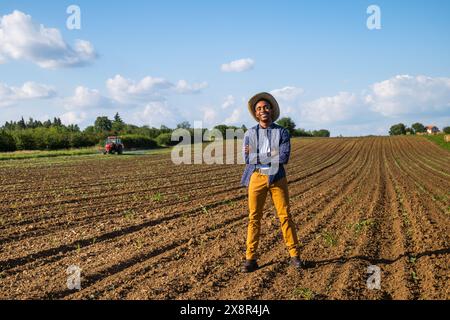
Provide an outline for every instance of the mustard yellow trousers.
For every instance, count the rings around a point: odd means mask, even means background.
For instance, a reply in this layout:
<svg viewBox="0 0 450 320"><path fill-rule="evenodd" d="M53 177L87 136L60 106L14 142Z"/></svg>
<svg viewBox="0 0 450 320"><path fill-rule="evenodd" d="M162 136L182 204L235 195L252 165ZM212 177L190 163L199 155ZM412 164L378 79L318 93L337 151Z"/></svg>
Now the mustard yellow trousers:
<svg viewBox="0 0 450 320"><path fill-rule="evenodd" d="M254 172L251 177L248 190L249 220L247 238L246 260L256 260L256 256L260 235L261 222L264 206L268 191L270 193L280 221L283 237L288 250L291 257L299 257L298 241L295 226L291 217L290 212L287 178L285 177L268 186L269 176Z"/></svg>

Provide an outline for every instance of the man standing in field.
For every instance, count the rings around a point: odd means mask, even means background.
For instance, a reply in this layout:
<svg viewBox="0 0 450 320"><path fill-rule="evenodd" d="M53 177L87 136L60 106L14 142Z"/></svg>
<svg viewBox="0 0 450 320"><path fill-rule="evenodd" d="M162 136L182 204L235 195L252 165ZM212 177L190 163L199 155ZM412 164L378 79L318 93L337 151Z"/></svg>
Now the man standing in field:
<svg viewBox="0 0 450 320"><path fill-rule="evenodd" d="M290 136L288 130L274 123L280 115L279 105L271 94L263 92L252 97L248 104L249 111L259 124L247 131L244 137L243 149L246 166L241 183L248 188L249 222L248 226L246 260L242 268L242 272L253 272L258 268L257 259L257 251L259 240L262 215L267 193L270 193L280 221L283 237L291 258L291 265L300 270L302 264L299 257L298 240L295 227L290 214L288 188L286 173L283 165L288 163L290 155Z"/></svg>

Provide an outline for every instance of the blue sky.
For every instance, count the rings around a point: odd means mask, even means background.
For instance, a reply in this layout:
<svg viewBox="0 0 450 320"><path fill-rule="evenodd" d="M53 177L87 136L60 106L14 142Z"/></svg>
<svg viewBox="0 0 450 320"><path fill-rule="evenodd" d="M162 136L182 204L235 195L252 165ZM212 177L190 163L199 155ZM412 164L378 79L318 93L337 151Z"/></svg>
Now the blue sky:
<svg viewBox="0 0 450 320"><path fill-rule="evenodd" d="M83 127L92 123L97 115L113 116L117 110L127 122L158 127L161 123L172 126L181 121L202 121L207 128L220 123L252 126L254 121L246 112L246 101L255 93L262 91L272 92L279 100L283 116L291 116L298 126L307 129L329 128L333 135L387 134L390 124L403 122L409 125L417 121L442 127L450 124L450 3L446 1L363 1L150 1L3 1L0 6L0 122L31 116L38 119L59 116L67 123L74 122ZM67 30L66 25L66 8L73 3L81 8L81 30ZM369 30L366 25L368 5L378 5L381 11L381 30ZM222 65L237 61L237 67L231 72L223 72ZM77 49L77 39L82 39L86 45ZM56 36L47 29L56 29L60 37Z"/></svg>

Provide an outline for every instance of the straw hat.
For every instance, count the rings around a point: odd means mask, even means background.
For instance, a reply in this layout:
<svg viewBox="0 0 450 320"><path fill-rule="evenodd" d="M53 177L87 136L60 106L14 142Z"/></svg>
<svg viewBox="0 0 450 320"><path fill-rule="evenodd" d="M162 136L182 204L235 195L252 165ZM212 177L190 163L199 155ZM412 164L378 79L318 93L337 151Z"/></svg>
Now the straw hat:
<svg viewBox="0 0 450 320"><path fill-rule="evenodd" d="M248 107L249 111L253 117L258 123L259 121L256 116L255 111L255 105L261 100L265 100L269 102L272 108L273 112L273 116L272 121L274 122L279 118L280 114L280 109L278 103L274 97L270 94L266 92L262 92L255 95L250 99L248 103Z"/></svg>

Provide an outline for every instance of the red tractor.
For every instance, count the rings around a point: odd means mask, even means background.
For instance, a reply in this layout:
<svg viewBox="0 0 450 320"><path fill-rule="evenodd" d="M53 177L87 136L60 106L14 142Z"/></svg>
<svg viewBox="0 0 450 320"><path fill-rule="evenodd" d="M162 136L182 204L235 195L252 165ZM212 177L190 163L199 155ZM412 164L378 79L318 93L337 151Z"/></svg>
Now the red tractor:
<svg viewBox="0 0 450 320"><path fill-rule="evenodd" d="M115 154L115 153L119 154L119 155L123 153L124 146L120 138L116 136L111 136L106 139L105 144L104 154Z"/></svg>

